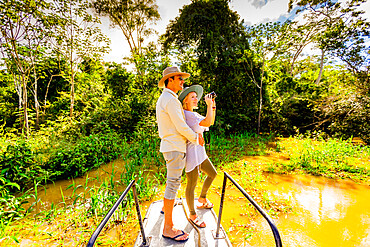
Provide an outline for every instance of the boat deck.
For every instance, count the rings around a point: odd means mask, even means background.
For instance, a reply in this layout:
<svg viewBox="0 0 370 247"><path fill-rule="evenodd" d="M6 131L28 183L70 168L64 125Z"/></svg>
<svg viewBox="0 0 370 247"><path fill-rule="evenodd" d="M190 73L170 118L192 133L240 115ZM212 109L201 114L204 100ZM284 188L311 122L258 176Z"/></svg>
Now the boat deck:
<svg viewBox="0 0 370 247"><path fill-rule="evenodd" d="M144 233L149 243L147 246L182 246L186 247L191 246L199 246L199 234L200 236L201 247L212 246L226 247L232 246L222 226L220 227L219 236L220 237L216 238L217 222L217 217L213 209L207 209L197 210L197 214L203 219L206 224L206 228L197 228L199 233L187 219L184 211L184 207L188 211L185 200L183 200L185 205L183 207L181 199L176 199L173 214L173 220L176 228L181 229L190 234L189 236L189 240L183 243L179 243L170 239L163 238L162 235L164 220L164 215L160 213L163 205L163 200L154 202L150 205L144 218L143 219ZM140 232L134 246L141 246L142 242L142 237Z"/></svg>

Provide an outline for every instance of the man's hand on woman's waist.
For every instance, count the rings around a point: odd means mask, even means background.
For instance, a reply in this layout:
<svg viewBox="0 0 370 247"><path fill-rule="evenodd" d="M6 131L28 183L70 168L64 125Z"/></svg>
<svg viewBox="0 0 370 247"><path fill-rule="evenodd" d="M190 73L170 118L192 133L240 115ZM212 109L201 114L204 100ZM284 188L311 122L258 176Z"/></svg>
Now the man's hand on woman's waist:
<svg viewBox="0 0 370 247"><path fill-rule="evenodd" d="M204 146L205 142L203 137L201 133L198 133L199 137L198 141L199 139L199 144L202 146Z"/></svg>

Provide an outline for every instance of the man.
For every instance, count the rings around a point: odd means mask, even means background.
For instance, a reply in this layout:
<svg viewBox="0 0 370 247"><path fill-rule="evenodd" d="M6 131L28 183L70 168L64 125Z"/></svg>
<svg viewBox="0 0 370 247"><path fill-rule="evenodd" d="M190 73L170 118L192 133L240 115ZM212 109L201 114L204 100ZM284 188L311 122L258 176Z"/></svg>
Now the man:
<svg viewBox="0 0 370 247"><path fill-rule="evenodd" d="M186 242L189 234L175 228L172 219L172 213L177 192L180 186L182 172L185 166L186 144L187 140L196 144L204 145L204 141L202 135L194 132L185 122L185 116L180 102L177 95L178 91L183 90L184 79L190 77L190 74L182 72L175 66L166 68L163 72L163 76L158 85L159 88L164 88L162 93L157 102L156 109L156 115L159 135L161 139L160 149L166 161L167 171L167 182L164 197L164 222L163 237L172 239L178 242Z"/></svg>

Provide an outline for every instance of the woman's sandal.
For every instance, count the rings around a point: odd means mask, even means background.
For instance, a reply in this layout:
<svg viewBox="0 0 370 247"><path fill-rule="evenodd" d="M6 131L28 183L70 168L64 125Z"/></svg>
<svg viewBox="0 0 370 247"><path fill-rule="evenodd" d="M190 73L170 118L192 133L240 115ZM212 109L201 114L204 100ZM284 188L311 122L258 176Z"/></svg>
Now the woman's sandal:
<svg viewBox="0 0 370 247"><path fill-rule="evenodd" d="M194 220L190 219L197 227L201 228L205 228L206 226L206 225L203 220L202 220L197 216ZM201 225L204 224L203 226Z"/></svg>
<svg viewBox="0 0 370 247"><path fill-rule="evenodd" d="M198 201L201 205L197 205L197 209L209 209L213 208L214 205L210 202L207 200L207 202L203 203L201 203Z"/></svg>

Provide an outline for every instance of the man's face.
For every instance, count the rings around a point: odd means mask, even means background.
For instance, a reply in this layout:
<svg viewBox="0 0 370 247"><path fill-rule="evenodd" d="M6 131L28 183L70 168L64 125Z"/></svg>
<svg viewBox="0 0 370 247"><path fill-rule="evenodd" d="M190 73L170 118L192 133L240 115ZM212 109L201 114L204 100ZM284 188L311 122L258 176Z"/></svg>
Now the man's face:
<svg viewBox="0 0 370 247"><path fill-rule="evenodd" d="M180 76L174 76L174 79L170 79L168 84L168 88L169 88L175 92L176 93L181 90L183 89L184 79Z"/></svg>

